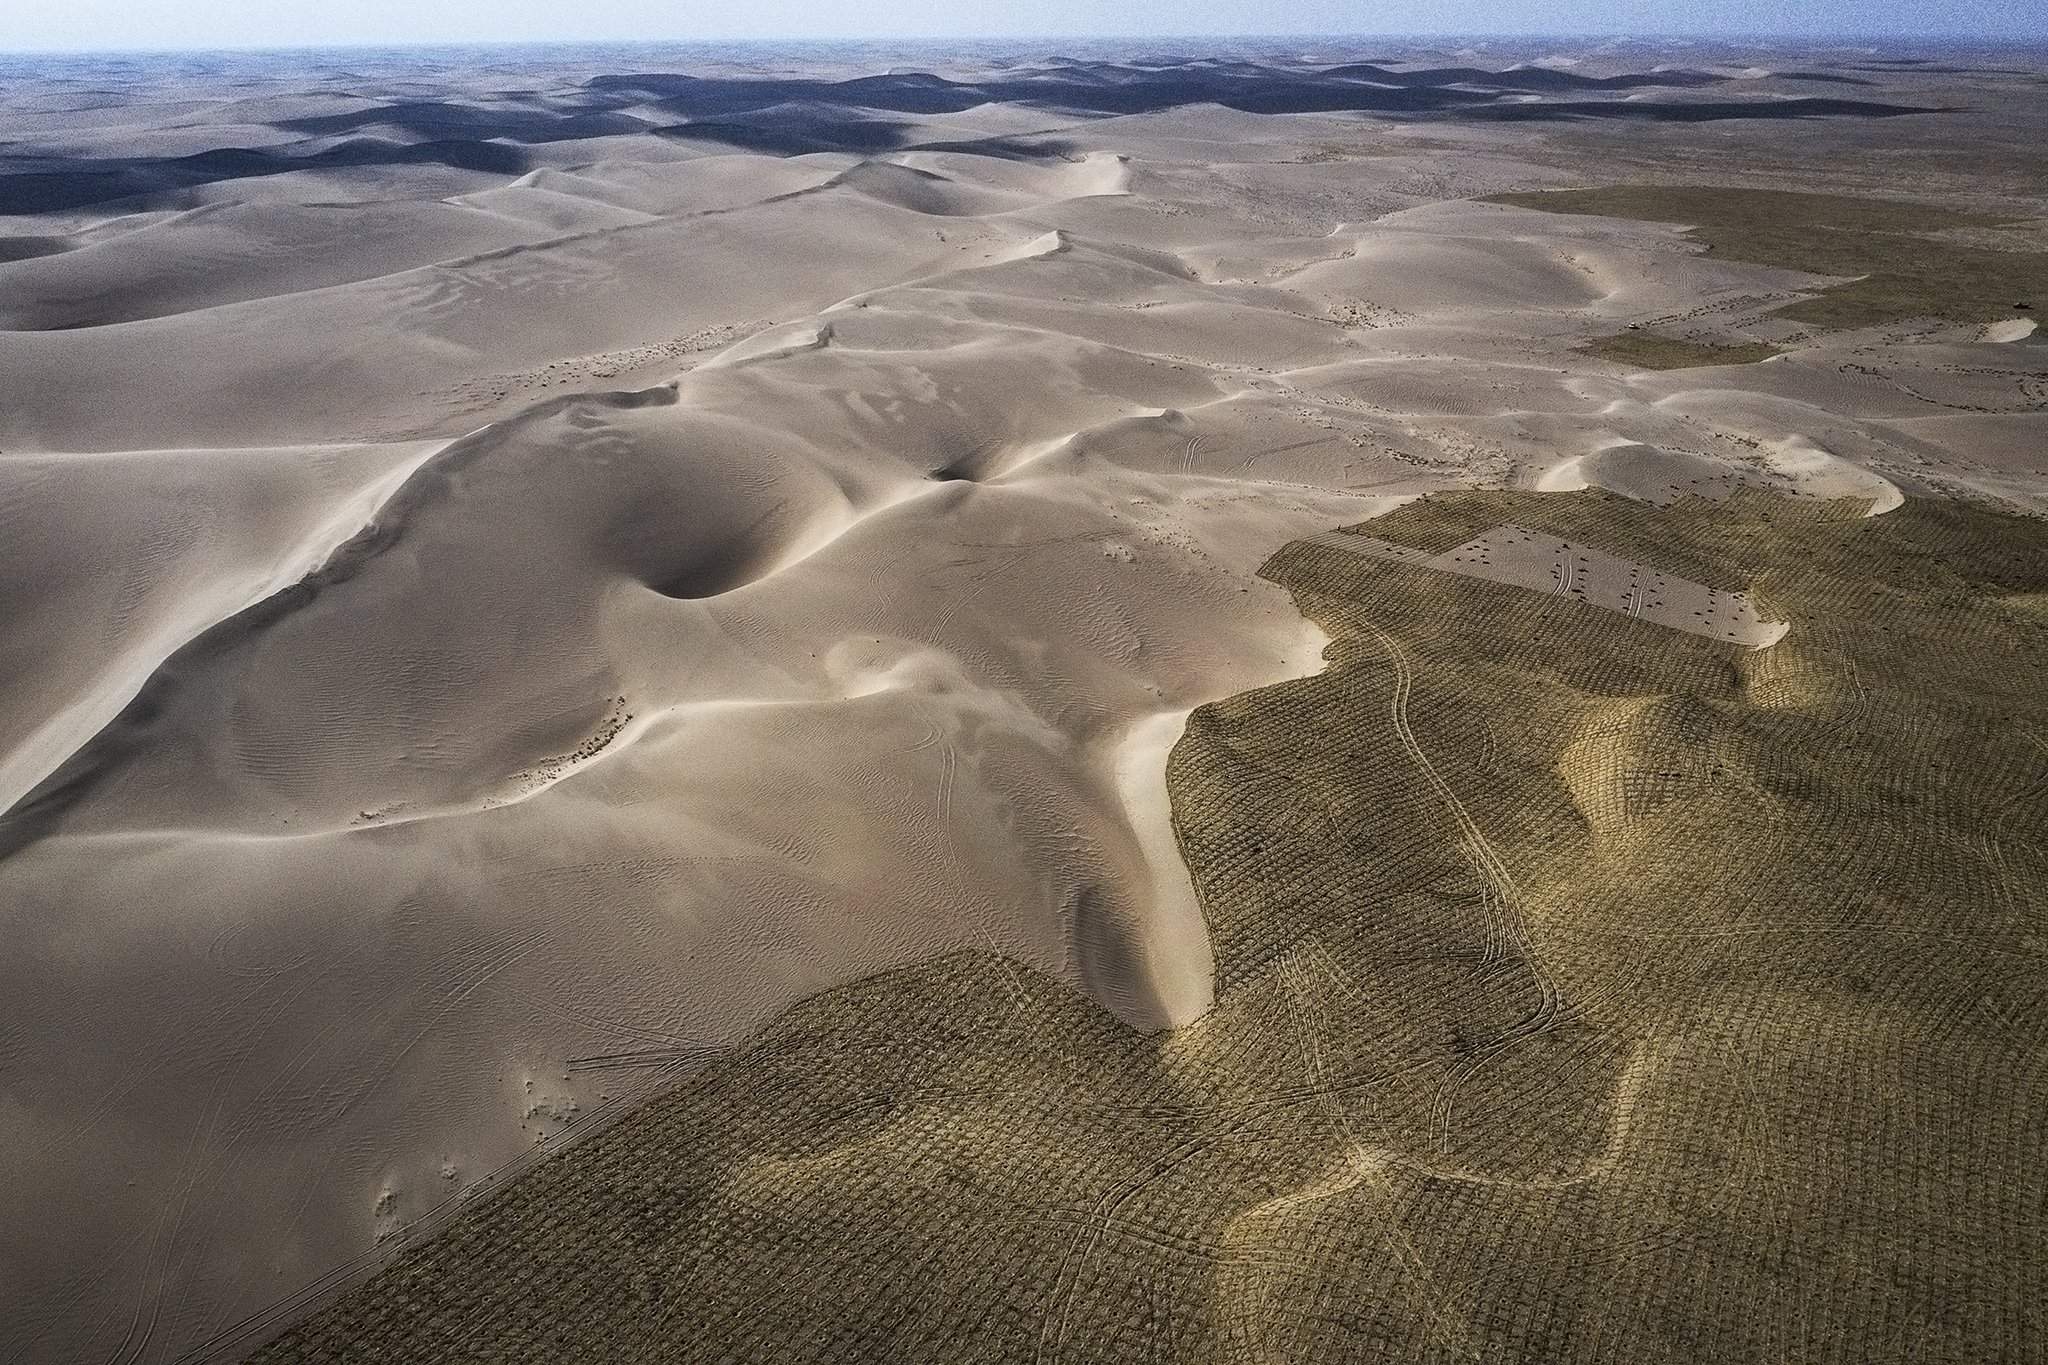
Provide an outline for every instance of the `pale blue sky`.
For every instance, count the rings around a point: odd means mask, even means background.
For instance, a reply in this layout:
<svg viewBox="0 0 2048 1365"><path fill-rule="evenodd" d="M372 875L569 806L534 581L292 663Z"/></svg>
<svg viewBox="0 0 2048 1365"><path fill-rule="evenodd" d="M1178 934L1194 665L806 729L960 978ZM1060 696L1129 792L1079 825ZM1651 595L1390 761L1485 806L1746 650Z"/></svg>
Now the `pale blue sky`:
<svg viewBox="0 0 2048 1365"><path fill-rule="evenodd" d="M0 50L266 46L571 39L675 39L1253 34L1422 33L1901 35L2025 39L2048 33L2048 0L1580 0L1064 0L742 0L736 4L672 0L0 0Z"/></svg>

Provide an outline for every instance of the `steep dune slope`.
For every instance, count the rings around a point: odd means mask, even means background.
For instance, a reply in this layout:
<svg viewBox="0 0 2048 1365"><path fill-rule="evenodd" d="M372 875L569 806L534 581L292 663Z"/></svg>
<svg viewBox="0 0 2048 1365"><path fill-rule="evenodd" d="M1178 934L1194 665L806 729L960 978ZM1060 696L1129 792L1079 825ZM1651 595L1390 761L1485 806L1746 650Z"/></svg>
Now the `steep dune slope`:
<svg viewBox="0 0 2048 1365"><path fill-rule="evenodd" d="M278 450L176 451L10 457L0 495L0 597L9 625L0 658L8 686L0 704L0 805L11 807L116 714L167 655L223 618L296 582L373 511L433 447L401 445Z"/></svg>

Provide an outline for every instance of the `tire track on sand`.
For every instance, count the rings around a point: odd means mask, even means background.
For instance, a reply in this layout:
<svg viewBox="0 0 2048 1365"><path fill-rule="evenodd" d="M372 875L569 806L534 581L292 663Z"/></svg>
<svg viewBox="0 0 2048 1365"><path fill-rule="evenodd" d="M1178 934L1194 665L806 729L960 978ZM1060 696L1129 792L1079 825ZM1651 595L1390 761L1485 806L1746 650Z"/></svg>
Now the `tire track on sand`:
<svg viewBox="0 0 2048 1365"><path fill-rule="evenodd" d="M1539 995L1531 1015L1489 1046L1475 1051L1447 1074L1439 1090L1434 1119L1443 1149L1449 1150L1451 1110L1456 1091L1490 1060L1520 1042L1554 1027L1562 1012L1559 990L1530 949L1526 920L1520 908L1520 894L1507 867L1460 798L1429 757L1412 729L1410 709L1415 677L1411 660L1390 633L1370 621L1366 625L1394 668L1395 684L1389 705L1390 719L1398 738L1426 780L1451 813L1461 832L1461 850L1481 881L1486 917L1485 962L1496 966L1517 957L1529 973Z"/></svg>

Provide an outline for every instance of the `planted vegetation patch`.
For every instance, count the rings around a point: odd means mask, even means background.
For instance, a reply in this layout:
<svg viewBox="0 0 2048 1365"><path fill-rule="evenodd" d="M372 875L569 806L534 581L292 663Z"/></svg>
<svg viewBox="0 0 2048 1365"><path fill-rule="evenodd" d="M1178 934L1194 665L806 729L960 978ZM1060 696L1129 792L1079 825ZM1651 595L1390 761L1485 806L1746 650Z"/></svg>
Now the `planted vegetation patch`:
<svg viewBox="0 0 2048 1365"><path fill-rule="evenodd" d="M1851 196L1704 186L1627 185L1495 195L1491 201L1554 212L1687 224L1689 236L1730 259L1850 279L1817 295L1776 310L1778 315L1824 327L1858 327L1922 316L1977 323L2012 316L2016 305L2039 307L2048 296L2048 252L1996 249L1944 239L1941 234L1959 229L1996 227L2009 220L1930 204Z"/></svg>
<svg viewBox="0 0 2048 1365"><path fill-rule="evenodd" d="M1435 496L1370 523L1371 536L1436 554L1509 523L1756 596L1793 625L1780 644L1754 651L1527 589L1297 540L1263 567L1332 638L1326 671L1199 708L1169 760L1175 826L1216 941L1218 1008L1187 1029L1140 1036L1070 990L989 954L961 955L818 996L646 1109L545 1164L260 1353L261 1361L1676 1361L2024 1359L2039 1344L2048 1286L2038 1120L2048 1088L2048 812L2047 525L1978 508L1913 500L1889 514L1750 491L1657 507L1590 492Z"/></svg>
<svg viewBox="0 0 2048 1365"><path fill-rule="evenodd" d="M1661 370L1755 363L1780 353L1780 348L1764 343L1710 343L1671 338L1647 332L1632 331L1597 339L1579 348L1582 352L1604 359L1645 369Z"/></svg>

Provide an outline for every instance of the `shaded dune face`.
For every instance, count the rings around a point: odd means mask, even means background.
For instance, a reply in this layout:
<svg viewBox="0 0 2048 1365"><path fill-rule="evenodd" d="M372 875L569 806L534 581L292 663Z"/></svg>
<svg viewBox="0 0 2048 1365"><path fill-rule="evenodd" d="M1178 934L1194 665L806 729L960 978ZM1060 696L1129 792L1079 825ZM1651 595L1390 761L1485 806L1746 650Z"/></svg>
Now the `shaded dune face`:
<svg viewBox="0 0 2048 1365"><path fill-rule="evenodd" d="M871 161L847 171L832 182L855 190L866 196L916 213L941 217L970 217L1024 206L1029 202L1022 197L993 193L969 183L964 183L932 171Z"/></svg>
<svg viewBox="0 0 2048 1365"><path fill-rule="evenodd" d="M1078 890L1066 914L1071 940L1071 959L1081 988L1123 1018L1144 1020L1169 1018L1146 971L1143 945L1123 915L1119 915L1097 888L1084 886Z"/></svg>
<svg viewBox="0 0 2048 1365"><path fill-rule="evenodd" d="M1360 294L1398 308L1433 311L1466 308L1497 308L1503 296L1562 310L1582 307L1601 300L1607 292L1596 279L1564 260L1547 244L1460 239L1441 232L1419 232L1412 234L1389 234L1367 243L1343 261L1311 266L1288 281L1298 287L1340 294Z"/></svg>
<svg viewBox="0 0 2048 1365"><path fill-rule="evenodd" d="M0 239L0 263L10 263L58 254L70 248L61 238L56 238L21 235Z"/></svg>
<svg viewBox="0 0 2048 1365"><path fill-rule="evenodd" d="M773 568L786 554L791 541L769 535L766 529L781 519L781 507L770 508L739 534L709 547L694 547L680 556L656 547L649 552L658 564L641 579L652 590L671 599L691 600L716 596L742 587Z"/></svg>
<svg viewBox="0 0 2048 1365"><path fill-rule="evenodd" d="M595 549L607 566L664 596L684 600L711 598L742 589L830 538L853 519L854 507L841 487L803 454L779 455L754 431L688 423L624 445L631 454L609 470L605 483L608 516ZM637 479L625 466L639 465Z"/></svg>

